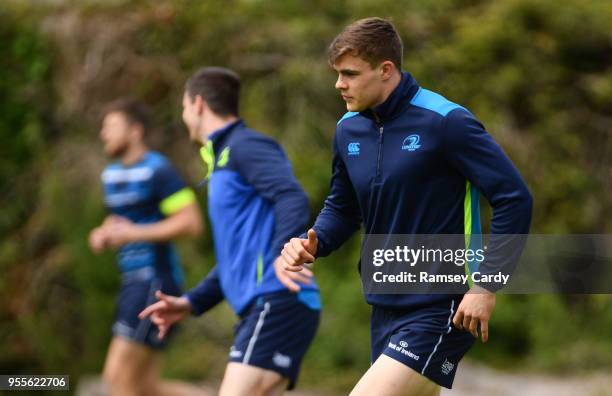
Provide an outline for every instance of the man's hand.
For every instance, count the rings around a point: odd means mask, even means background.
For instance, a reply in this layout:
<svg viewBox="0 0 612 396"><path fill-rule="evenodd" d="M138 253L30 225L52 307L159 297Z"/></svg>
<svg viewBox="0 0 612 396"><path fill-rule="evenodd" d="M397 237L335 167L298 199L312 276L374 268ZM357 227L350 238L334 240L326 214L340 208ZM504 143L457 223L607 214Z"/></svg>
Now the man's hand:
<svg viewBox="0 0 612 396"><path fill-rule="evenodd" d="M487 343L489 336L488 323L496 303L496 295L480 286L474 285L464 296L453 319L454 326L459 329L464 329L470 332L475 338L479 338L478 329L479 324L482 335L482 342Z"/></svg>
<svg viewBox="0 0 612 396"><path fill-rule="evenodd" d="M301 272L296 272L286 271L284 267L284 260L280 255L274 262L274 267L276 275L279 280L289 291L297 293L302 289L298 283L298 282L302 284L310 284L313 273L311 269L305 267Z"/></svg>
<svg viewBox="0 0 612 396"><path fill-rule="evenodd" d="M105 221L104 229L105 229L107 237L106 241L112 248L117 248L129 243L137 241L139 233L139 226L126 218L118 216L109 216L111 221Z"/></svg>
<svg viewBox="0 0 612 396"><path fill-rule="evenodd" d="M100 253L108 247L107 239L106 234L103 227L96 227L90 232L88 240L91 250L96 254Z"/></svg>
<svg viewBox="0 0 612 396"><path fill-rule="evenodd" d="M173 324L182 320L191 312L191 305L189 301L186 297L178 297L167 295L158 290L155 294L159 301L145 308L137 317L142 320L151 315L151 322L158 326L159 331L158 338L163 339Z"/></svg>
<svg viewBox="0 0 612 396"><path fill-rule="evenodd" d="M297 272L304 270L304 264L309 263L314 263L316 254L318 241L317 239L316 232L312 229L308 229L308 239L293 238L287 243L285 244L280 256L282 259L283 268L288 271Z"/></svg>
<svg viewBox="0 0 612 396"><path fill-rule="evenodd" d="M89 246L94 253L100 253L104 250L113 247L117 247L121 246L127 242L128 236L132 230L126 231L122 225L126 223L130 225L135 226L126 218L115 215L108 215L100 226L93 229L90 233L88 238Z"/></svg>

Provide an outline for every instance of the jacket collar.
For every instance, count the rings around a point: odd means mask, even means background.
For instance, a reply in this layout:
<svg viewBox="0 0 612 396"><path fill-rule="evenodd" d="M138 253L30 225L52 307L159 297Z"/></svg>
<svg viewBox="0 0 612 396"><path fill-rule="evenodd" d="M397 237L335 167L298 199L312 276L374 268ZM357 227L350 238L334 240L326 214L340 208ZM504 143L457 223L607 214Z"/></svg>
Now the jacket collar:
<svg viewBox="0 0 612 396"><path fill-rule="evenodd" d="M393 119L408 108L408 104L417 92L419 88L418 84L414 78L407 72L402 72L400 82L398 85L384 102L364 112L364 114L378 122L382 122L388 120Z"/></svg>
<svg viewBox="0 0 612 396"><path fill-rule="evenodd" d="M239 125L244 126L244 122L241 118L237 120L232 122L216 130L208 137L208 141L212 141L215 146L217 146L219 141L225 136L232 130Z"/></svg>
<svg viewBox="0 0 612 396"><path fill-rule="evenodd" d="M200 149L200 154L203 161L207 166L207 173L204 182L210 178L214 169L216 157L216 151L219 149L222 142L229 133L238 126L244 126L243 120L239 119L230 123L229 123L213 132L208 138L204 145Z"/></svg>

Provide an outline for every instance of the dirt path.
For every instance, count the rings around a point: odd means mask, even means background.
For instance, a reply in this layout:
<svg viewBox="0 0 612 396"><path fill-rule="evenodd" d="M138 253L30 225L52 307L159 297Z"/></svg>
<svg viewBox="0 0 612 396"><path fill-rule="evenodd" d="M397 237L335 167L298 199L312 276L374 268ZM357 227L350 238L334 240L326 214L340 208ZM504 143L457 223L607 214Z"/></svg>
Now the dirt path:
<svg viewBox="0 0 612 396"><path fill-rule="evenodd" d="M444 390L440 396L488 396L492 395L499 396L612 396L612 373L602 373L580 376L562 376L536 375L525 373L507 373L470 362L461 362L452 391Z"/></svg>
<svg viewBox="0 0 612 396"><path fill-rule="evenodd" d="M470 362L462 362L452 391L444 389L440 396L612 396L612 373L601 373L579 376L557 376L522 373L509 373L489 368L485 366ZM93 376L82 378L76 392L76 396L106 396L99 377ZM288 396L341 396L336 392L300 390L288 393ZM215 386L208 384L198 384L199 388L207 391L214 395ZM184 384L186 395L194 394L189 391L194 389L194 384Z"/></svg>
<svg viewBox="0 0 612 396"><path fill-rule="evenodd" d="M215 395L218 388L218 384L202 383L189 383L177 381L172 381L172 394L183 396L210 396ZM91 375L81 378L75 393L76 396L108 396L100 377ZM287 396L342 396L337 393L330 394L325 392L303 391L302 390L289 392Z"/></svg>

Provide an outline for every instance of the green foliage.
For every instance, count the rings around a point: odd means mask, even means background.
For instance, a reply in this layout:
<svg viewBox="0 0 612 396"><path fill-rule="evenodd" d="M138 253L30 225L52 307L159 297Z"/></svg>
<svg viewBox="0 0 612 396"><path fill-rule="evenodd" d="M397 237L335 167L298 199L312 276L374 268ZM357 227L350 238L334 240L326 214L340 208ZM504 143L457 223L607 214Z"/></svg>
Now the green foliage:
<svg viewBox="0 0 612 396"><path fill-rule="evenodd" d="M243 80L241 114L251 126L277 138L287 150L297 176L309 194L313 216L319 211L329 188L332 138L336 120L346 111L333 86L336 77L327 64L325 47L346 23L372 14L392 18L406 43L404 65L422 85L468 107L484 124L521 170L535 198L533 230L542 233L609 232L612 227L610 109L612 105L612 46L609 33L612 6L609 2L512 0L490 2L458 0L400 2L363 0L292 2L182 0L171 2L138 1L80 2L65 6L33 6L13 1L0 12L0 139L0 204L4 210L0 223L0 295L6 303L0 310L0 368L5 371L70 372L75 380L80 374L100 370L109 337L118 278L112 255L93 256L87 248L86 235L104 217L98 180L104 161L95 138L100 107L105 101L127 94L146 100L153 108L159 130L151 137L154 146L169 155L194 184L203 176L195 148L189 144L180 120L180 104L185 78L199 66L222 65L238 70ZM610 296L563 297L551 296L500 296L491 327L491 342L476 347L472 356L498 366L564 370L612 367ZM319 334L304 364L302 381L345 392L369 365L369 307L364 303L356 267L359 254L359 237L354 237L344 248L318 263L316 270L323 295L324 312ZM166 355L166 374L191 379L220 379L232 334L233 313L224 305L200 319L187 321ZM196 284L214 263L209 230L202 241L179 243L190 287Z"/></svg>
<svg viewBox="0 0 612 396"><path fill-rule="evenodd" d="M49 135L49 125L45 125L47 112L45 105L49 102L47 90L50 82L50 55L46 42L31 22L19 23L11 15L0 12L0 67L2 74L0 81L0 138L3 143L0 147L0 204L4 209L0 224L0 236L22 220L33 201L32 190L25 180L19 178L27 167L40 153Z"/></svg>

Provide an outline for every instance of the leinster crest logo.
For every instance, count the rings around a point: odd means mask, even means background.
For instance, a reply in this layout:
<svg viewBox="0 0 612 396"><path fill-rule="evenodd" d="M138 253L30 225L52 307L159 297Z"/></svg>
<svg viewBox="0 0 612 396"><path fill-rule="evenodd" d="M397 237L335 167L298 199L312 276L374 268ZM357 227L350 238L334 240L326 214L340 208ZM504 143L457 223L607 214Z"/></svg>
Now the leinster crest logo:
<svg viewBox="0 0 612 396"><path fill-rule="evenodd" d="M404 140L402 144L402 150L407 151L415 151L421 147L420 140L420 136L417 134L412 134L407 137Z"/></svg>

